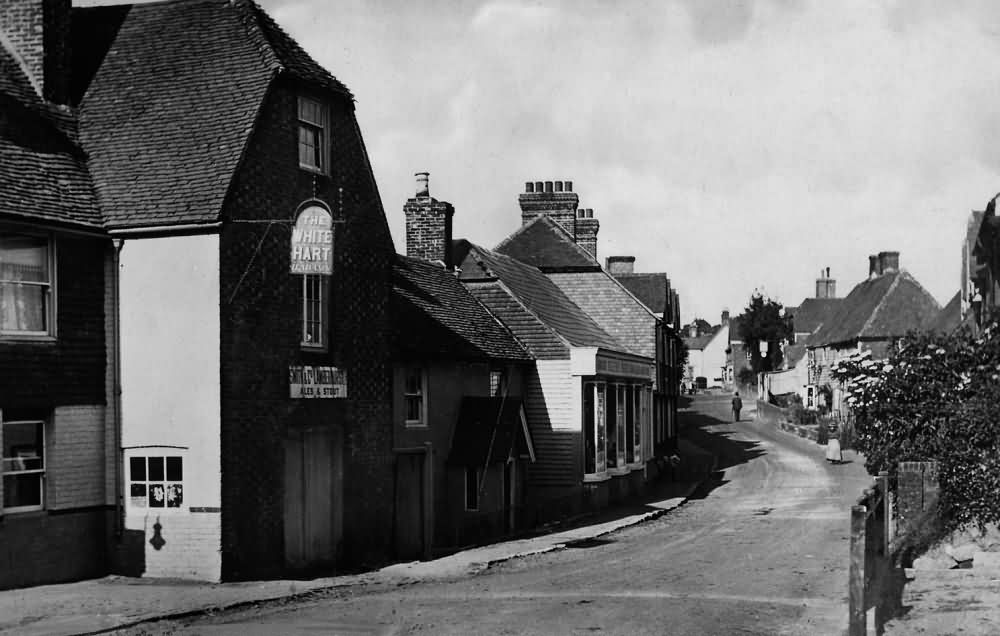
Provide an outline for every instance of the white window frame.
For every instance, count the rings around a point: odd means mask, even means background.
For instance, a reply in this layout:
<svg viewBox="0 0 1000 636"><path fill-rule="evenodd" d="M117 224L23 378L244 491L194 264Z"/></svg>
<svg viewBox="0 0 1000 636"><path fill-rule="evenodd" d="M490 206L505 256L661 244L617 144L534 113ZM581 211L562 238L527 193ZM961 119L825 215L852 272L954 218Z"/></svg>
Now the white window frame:
<svg viewBox="0 0 1000 636"><path fill-rule="evenodd" d="M302 294L301 347L305 349L323 351L327 349L329 326L330 303L329 276L321 274L307 274L302 276ZM316 300L310 298L310 284L314 281L318 281L316 287L319 291L318 314L314 316L311 311L314 307ZM318 337L317 341L310 340L309 327L314 324L318 324Z"/></svg>
<svg viewBox="0 0 1000 636"><path fill-rule="evenodd" d="M479 495L480 469L478 467L466 466L464 473L464 500L463 504L466 511L471 512L475 512L479 511L480 500ZM470 493L469 486L470 471L474 480L474 488L471 493L474 495L474 507L469 507L469 497Z"/></svg>
<svg viewBox="0 0 1000 636"><path fill-rule="evenodd" d="M7 330L0 329L0 339L8 340L38 340L53 341L57 338L56 323L57 276L56 267L57 261L55 236L51 233L27 230L16 228L9 229L0 225L0 233L6 233L47 239L47 263L49 278L47 283L24 281L6 281L0 278L0 283L8 282L25 285L40 286L46 286L45 303L45 315L46 331Z"/></svg>
<svg viewBox="0 0 1000 636"><path fill-rule="evenodd" d="M298 121L296 142L299 155L299 167L304 170L321 174L329 174L328 165L330 161L329 142L329 113L327 105L320 100L300 94L297 104ZM303 127L318 131L318 141L319 165L303 162L301 152L301 131ZM320 112L319 121L309 118L305 113L303 108L305 104L315 105Z"/></svg>
<svg viewBox="0 0 1000 636"><path fill-rule="evenodd" d="M408 428L424 428L428 427L427 418L427 377L425 369L416 365L404 367L402 382L404 424ZM409 399L419 397L420 401L420 420L409 419ZM408 380L411 376L411 373L415 373L419 377L420 383L420 389L419 393L409 392Z"/></svg>
<svg viewBox="0 0 1000 636"><path fill-rule="evenodd" d="M594 390L593 409L594 427L593 431L595 473L584 472L584 482L602 481L609 478L607 460L607 444L608 440L606 416L607 402L607 390L610 385L602 380L587 380L582 383L584 392ZM581 431L585 431L586 427L584 422L581 418ZM584 398L581 402L581 410L586 402ZM602 430L604 443L600 444ZM586 458L584 458L584 468L586 465ZM583 444L584 452L587 445Z"/></svg>
<svg viewBox="0 0 1000 636"><path fill-rule="evenodd" d="M490 397L502 397L503 393L507 390L507 377L506 370L501 368L494 368L489 371L490 377Z"/></svg>
<svg viewBox="0 0 1000 636"><path fill-rule="evenodd" d="M25 458L4 457L0 458L0 489L3 479L11 475L24 475L37 474L40 482L39 486L40 492L40 503L36 505L9 507L4 499L0 514L14 514L28 512L40 511L45 509L47 497L46 488L47 469L45 459L47 454L46 443L46 419L27 419L4 421L2 410L0 410L0 442L3 438L3 427L10 425L37 424L41 431L41 469L6 470L7 462Z"/></svg>
<svg viewBox="0 0 1000 636"><path fill-rule="evenodd" d="M125 450L124 473L125 482L124 495L127 510L133 514L154 514L159 515L186 512L190 509L185 485L190 466L185 448L167 447L139 447ZM150 487L163 484L165 497L170 486L180 485L181 503L177 506L168 506L168 501L164 499L164 506L158 507L149 505L148 500ZM162 480L150 480L149 462L150 458L163 458L164 472ZM181 464L181 480L175 480L167 479L167 458L180 458ZM144 460L145 479L133 479L132 462L135 458ZM147 501L145 505L137 505L132 494L132 486L141 484L146 487L142 498Z"/></svg>

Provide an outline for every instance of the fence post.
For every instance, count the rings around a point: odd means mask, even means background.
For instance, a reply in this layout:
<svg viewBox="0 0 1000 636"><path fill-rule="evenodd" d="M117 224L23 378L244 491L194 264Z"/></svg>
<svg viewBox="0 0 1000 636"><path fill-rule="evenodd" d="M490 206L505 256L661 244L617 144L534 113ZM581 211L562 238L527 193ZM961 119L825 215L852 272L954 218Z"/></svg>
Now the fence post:
<svg viewBox="0 0 1000 636"><path fill-rule="evenodd" d="M879 489L882 495L883 519L883 555L888 558L890 549L891 535L890 525L891 521L891 510L889 490L889 480L888 471L883 470L879 472L877 479Z"/></svg>
<svg viewBox="0 0 1000 636"><path fill-rule="evenodd" d="M851 511L849 578L849 636L866 636L865 586L865 530L867 514L867 508L862 505L853 505Z"/></svg>

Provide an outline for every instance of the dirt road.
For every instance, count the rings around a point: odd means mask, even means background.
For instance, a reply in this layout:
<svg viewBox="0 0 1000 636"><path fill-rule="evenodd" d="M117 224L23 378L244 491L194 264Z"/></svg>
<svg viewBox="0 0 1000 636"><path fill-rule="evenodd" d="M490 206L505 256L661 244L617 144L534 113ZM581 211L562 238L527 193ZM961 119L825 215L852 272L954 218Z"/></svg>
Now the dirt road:
<svg viewBox="0 0 1000 636"><path fill-rule="evenodd" d="M574 548L513 560L474 576L401 586L341 590L327 597L281 607L224 615L175 626L178 634L255 634L666 634L689 635L734 634L805 634L813 636L845 632L849 505L870 481L858 460L836 466L826 463L818 445L746 419L733 424L727 396L698 396L682 414L686 437L720 457L718 478L703 486L686 505L662 517Z"/></svg>

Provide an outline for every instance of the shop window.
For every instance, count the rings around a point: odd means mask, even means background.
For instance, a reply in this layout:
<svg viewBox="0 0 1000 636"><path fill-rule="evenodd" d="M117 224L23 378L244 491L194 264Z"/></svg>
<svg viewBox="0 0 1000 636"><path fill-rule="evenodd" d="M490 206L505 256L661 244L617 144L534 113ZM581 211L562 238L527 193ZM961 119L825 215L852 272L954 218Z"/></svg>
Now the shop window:
<svg viewBox="0 0 1000 636"><path fill-rule="evenodd" d="M636 462L635 444L636 436L635 426L637 419L633 396L632 386L628 385L623 387L625 442L624 440L625 458L625 464L630 465Z"/></svg>
<svg viewBox="0 0 1000 636"><path fill-rule="evenodd" d="M0 336L27 337L49 337L54 335L54 313L53 309L54 289L54 252L52 239L46 235L11 233L4 230L0 238Z"/></svg>
<svg viewBox="0 0 1000 636"><path fill-rule="evenodd" d="M308 348L316 348L321 349L326 347L329 309L328 304L328 277L318 274L302 275L303 283L303 309L302 332L302 346Z"/></svg>
<svg viewBox="0 0 1000 636"><path fill-rule="evenodd" d="M583 399L584 461L585 473L591 475L604 473L606 469L606 450L605 385L601 383L588 382L584 384Z"/></svg>
<svg viewBox="0 0 1000 636"><path fill-rule="evenodd" d="M0 435L2 442L3 513L13 513L42 510L45 503L45 420L35 419L13 419L9 421L3 420L0 426Z"/></svg>
<svg viewBox="0 0 1000 636"><path fill-rule="evenodd" d="M616 421L617 443L617 459L616 466L623 469L626 465L627 430L626 417L626 405L628 401L626 395L626 386L619 384L616 388L617 397L616 402Z"/></svg>
<svg viewBox="0 0 1000 636"><path fill-rule="evenodd" d="M404 395L405 425L409 427L419 427L426 426L425 399L425 386L423 369L416 367L410 367L406 369L404 383Z"/></svg>
<svg viewBox="0 0 1000 636"><path fill-rule="evenodd" d="M174 455L146 455L129 457L128 489L130 507L135 508L181 508L183 504L183 457Z"/></svg>
<svg viewBox="0 0 1000 636"><path fill-rule="evenodd" d="M618 460L618 432L617 411L618 397L615 385L609 385L607 389L605 415L607 443L607 451L606 464L608 468L615 468L619 467Z"/></svg>
<svg viewBox="0 0 1000 636"><path fill-rule="evenodd" d="M634 438L633 439L634 456L633 463L642 462L644 458L642 451L643 425L645 421L644 414L644 410L642 406L642 400L643 390L641 386L635 385L630 388L632 388L631 400L632 400Z"/></svg>
<svg viewBox="0 0 1000 636"><path fill-rule="evenodd" d="M328 173L327 163L328 159L329 135L326 109L325 105L316 100L300 96L298 100L299 140L299 163L301 168L322 173Z"/></svg>
<svg viewBox="0 0 1000 636"><path fill-rule="evenodd" d="M466 467L465 472L465 509L468 511L477 511L479 507L479 469L474 467Z"/></svg>

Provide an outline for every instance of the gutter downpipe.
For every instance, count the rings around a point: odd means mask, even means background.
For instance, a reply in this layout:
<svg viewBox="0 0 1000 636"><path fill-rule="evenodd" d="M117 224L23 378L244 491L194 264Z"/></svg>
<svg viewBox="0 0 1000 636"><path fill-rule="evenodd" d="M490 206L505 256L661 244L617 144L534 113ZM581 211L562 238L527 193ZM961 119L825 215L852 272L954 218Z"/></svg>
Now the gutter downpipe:
<svg viewBox="0 0 1000 636"><path fill-rule="evenodd" d="M115 492L116 524L115 531L116 537L120 542L124 532L122 431L121 384L121 338L120 315L120 255L124 245L124 239L118 238L112 238L114 249L113 258L113 332L114 352L113 422L115 438Z"/></svg>

